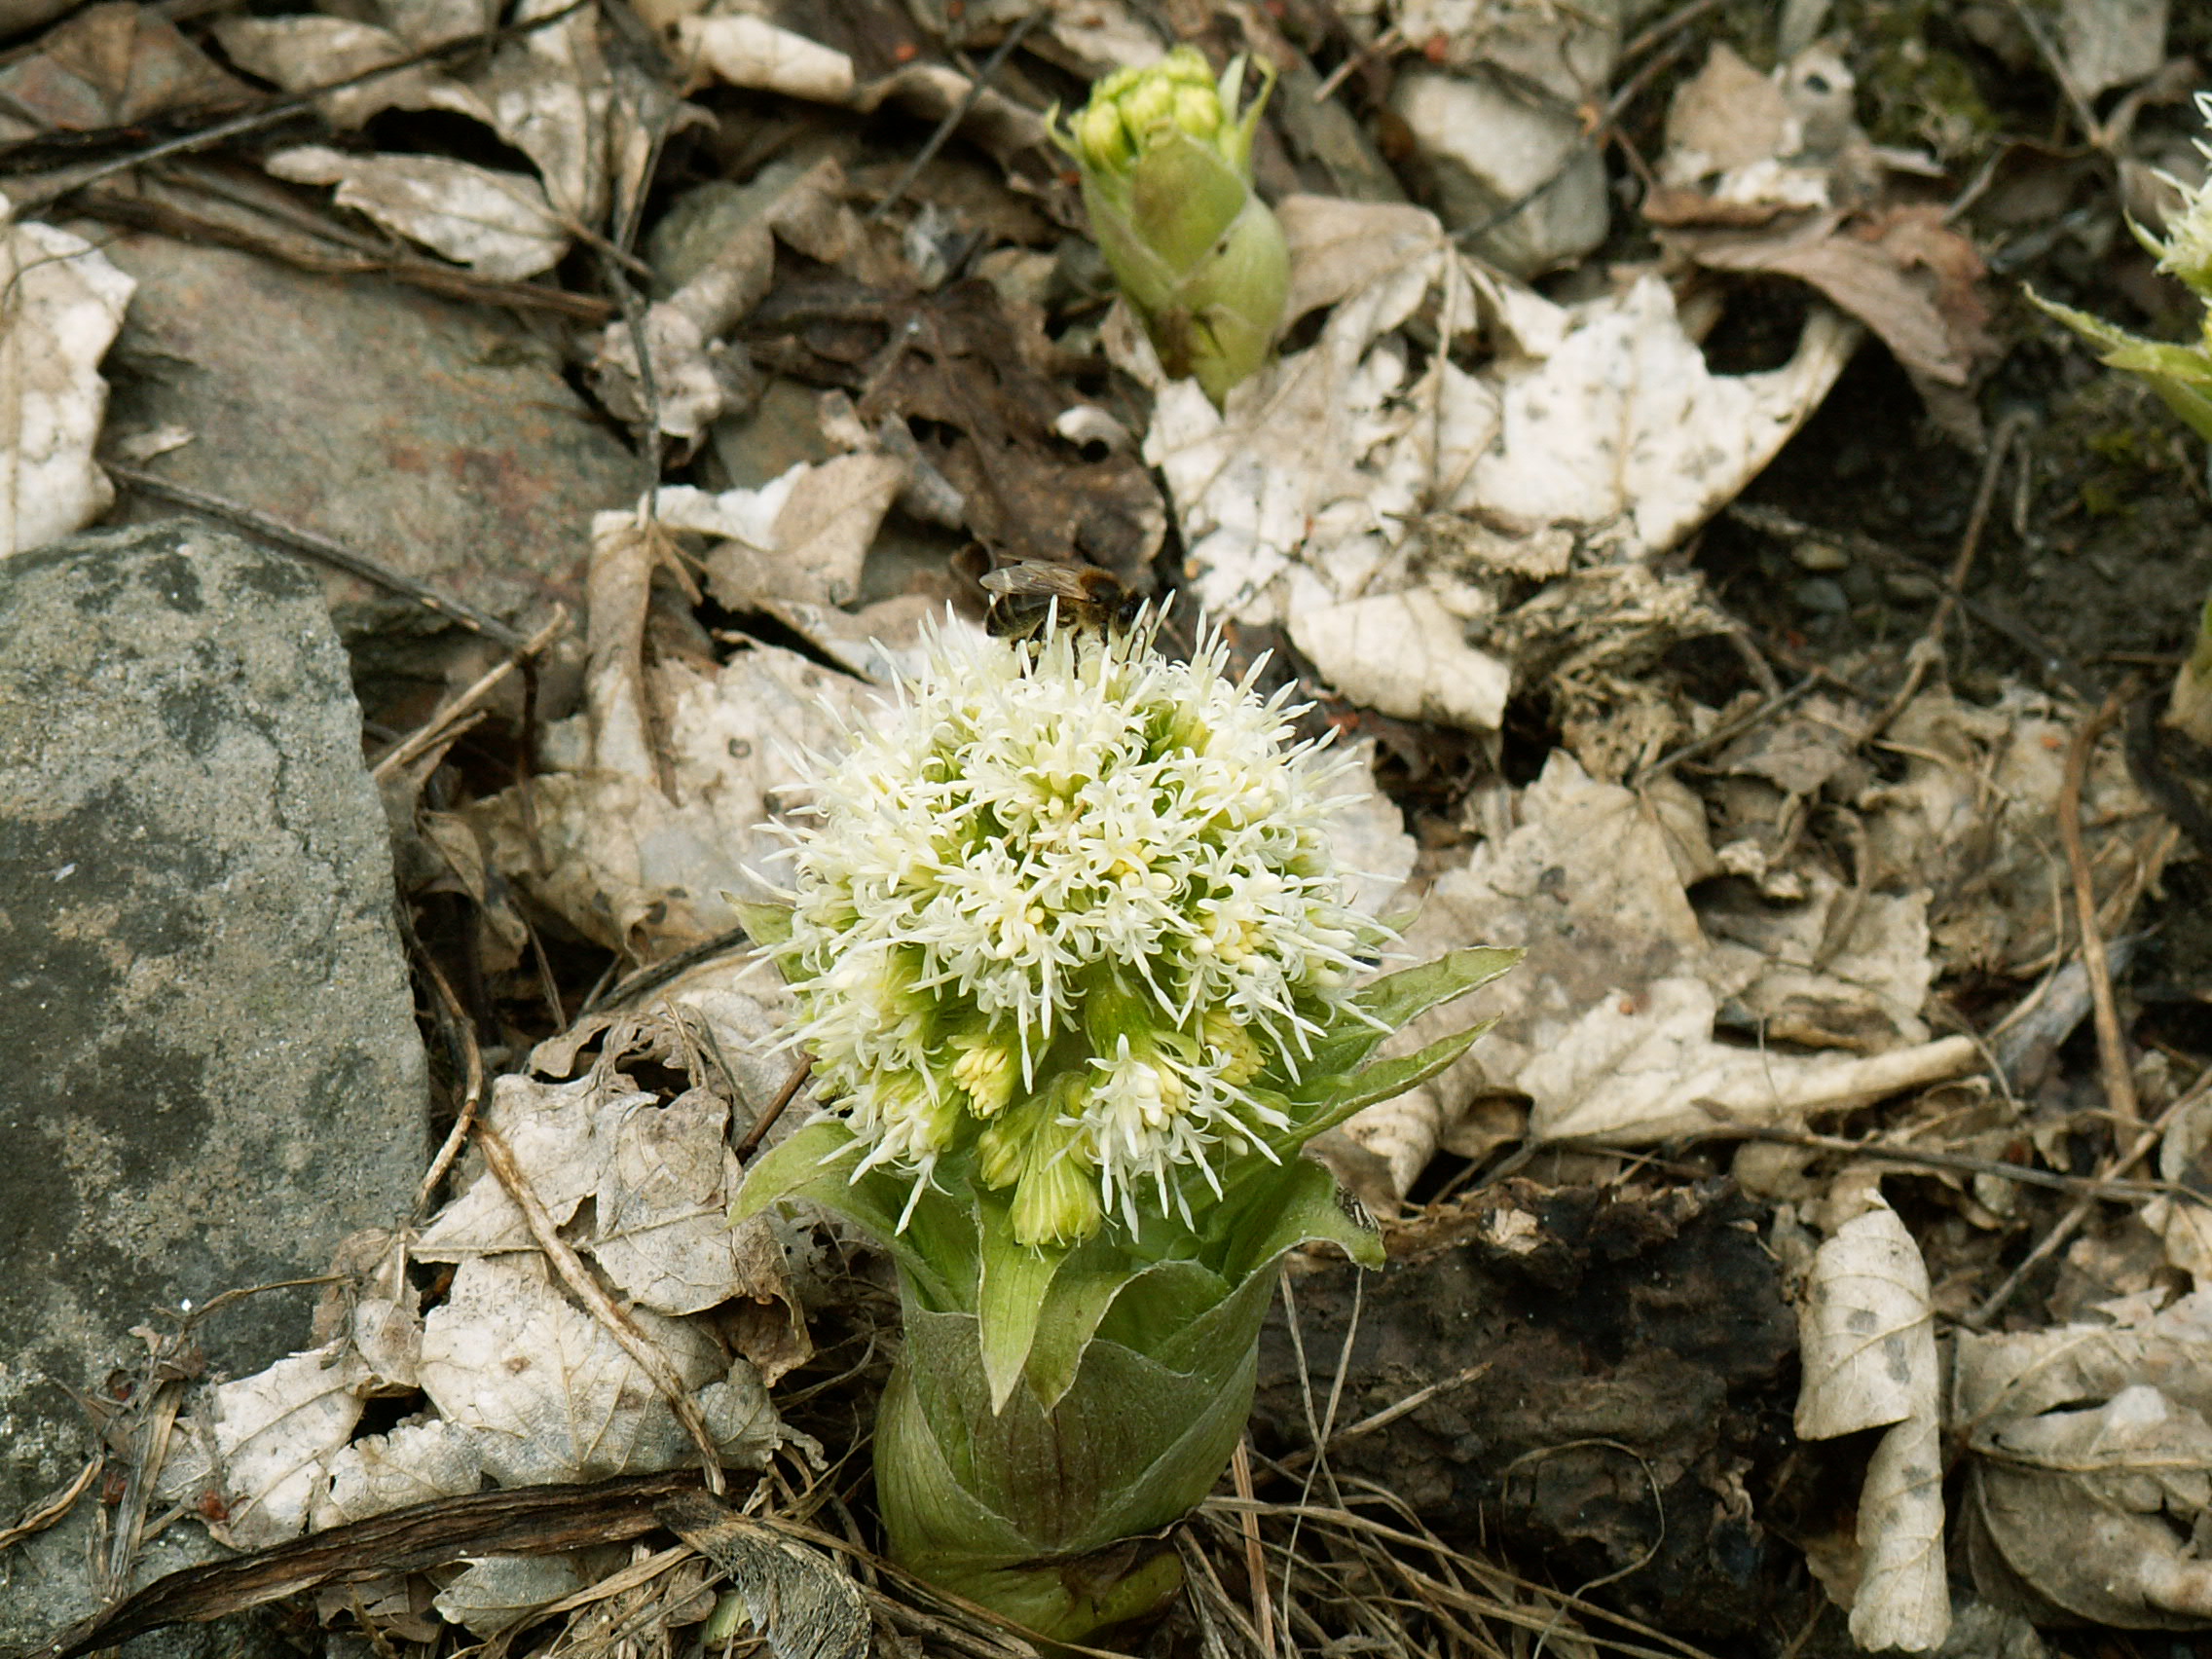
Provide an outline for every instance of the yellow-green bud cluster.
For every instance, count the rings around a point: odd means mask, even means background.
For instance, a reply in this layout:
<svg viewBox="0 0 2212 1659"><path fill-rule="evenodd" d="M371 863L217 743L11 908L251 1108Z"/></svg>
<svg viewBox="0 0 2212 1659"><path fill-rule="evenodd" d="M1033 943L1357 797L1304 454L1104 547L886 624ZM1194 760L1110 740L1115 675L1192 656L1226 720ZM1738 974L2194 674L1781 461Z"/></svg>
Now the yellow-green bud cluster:
<svg viewBox="0 0 2212 1659"><path fill-rule="evenodd" d="M1220 1159L1267 1151L1260 1131L1286 1126L1269 1088L1293 1078L1354 974L1388 936L1346 904L1328 833L1330 766L1291 737L1285 701L1224 679L1225 646L1209 636L1190 663L1165 660L1146 626L1110 641L1058 630L1036 644L944 638L896 708L861 729L817 786L817 822L796 837L791 938L779 953L800 1012L792 1041L804 1046L868 1151L860 1167L897 1166L925 1181L942 1158L973 1154L982 1186L1010 1191L1015 1236L1027 1244L1072 1244L1115 1217L1135 1229L1143 1206L1188 1215L1187 1176L1218 1188Z"/></svg>
<svg viewBox="0 0 2212 1659"><path fill-rule="evenodd" d="M1280 322L1288 285L1288 255L1278 224L1252 189L1251 151L1267 89L1243 111L1237 110L1244 61L1238 57L1216 79L1196 48L1185 45L1147 68L1117 71L1095 85L1088 102L1056 137L1080 165L1093 233L1128 304L1143 324L1169 375L1195 377L1218 407L1233 387L1262 365Z"/></svg>

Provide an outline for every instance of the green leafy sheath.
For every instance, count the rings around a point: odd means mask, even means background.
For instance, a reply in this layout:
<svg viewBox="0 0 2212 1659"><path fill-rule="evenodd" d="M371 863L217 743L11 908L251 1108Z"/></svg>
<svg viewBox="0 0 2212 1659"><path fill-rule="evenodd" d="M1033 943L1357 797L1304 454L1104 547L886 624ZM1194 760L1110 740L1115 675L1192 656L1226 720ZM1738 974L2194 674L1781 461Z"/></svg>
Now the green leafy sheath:
<svg viewBox="0 0 2212 1659"><path fill-rule="evenodd" d="M906 1344L878 1416L878 1499L897 1558L932 1582L990 1605L1038 1633L1066 1641L1149 1610L1180 1581L1174 1556L1144 1540L1191 1510L1216 1482L1249 1417L1258 1337L1281 1256L1308 1243L1332 1243L1367 1267L1382 1263L1380 1235L1341 1200L1330 1173L1299 1153L1310 1136L1438 1073L1466 1050L1481 1028L1457 1032L1405 1057L1369 1061L1387 1031L1497 977L1518 958L1511 950L1467 950L1379 979L1340 1008L1301 1079L1277 1090L1292 1125L1268 1136L1268 1153L1234 1160L1218 1200L1193 1201L1194 1224L1153 1215L1133 1234L1116 1225L1069 1247L1028 1247L1015 1240L1005 1196L982 1187L970 1153L941 1160L924 1192L880 1167L855 1176L865 1150L846 1124L830 1118L802 1126L753 1164L730 1213L736 1222L786 1199L807 1198L861 1228L892 1254L902 1280Z"/></svg>

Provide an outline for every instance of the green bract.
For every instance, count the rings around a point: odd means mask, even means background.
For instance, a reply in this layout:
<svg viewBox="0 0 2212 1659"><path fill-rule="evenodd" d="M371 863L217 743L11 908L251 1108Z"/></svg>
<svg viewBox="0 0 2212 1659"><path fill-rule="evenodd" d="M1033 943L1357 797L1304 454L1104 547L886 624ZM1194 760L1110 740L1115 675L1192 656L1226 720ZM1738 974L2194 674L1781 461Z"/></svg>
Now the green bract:
<svg viewBox="0 0 2212 1659"><path fill-rule="evenodd" d="M1175 1556L1153 1538L1210 1490L1243 1428L1274 1262L1302 1242L1331 1241L1371 1266L1382 1254L1373 1229L1341 1205L1330 1174L1299 1154L1311 1136L1438 1072L1475 1040L1468 1029L1411 1055L1375 1061L1382 1039L1416 1015L1504 972L1516 953L1475 949L1352 988L1389 935L1346 903L1327 830L1335 766L1291 735L1292 709L1222 678L1226 649L1209 636L1189 664L1165 660L1145 626L1112 640L1055 630L1040 642L938 643L930 665L816 782L816 823L795 838L790 907L756 907L747 919L793 987L800 1011L791 1041L810 1051L831 1105L750 1168L732 1216L803 1196L873 1234L899 1264L906 1342L876 1426L877 1493L895 1555L916 1573L1063 1641L1150 1610L1180 1582Z"/></svg>
<svg viewBox="0 0 2212 1659"><path fill-rule="evenodd" d="M1194 376L1218 408L1233 387L1262 366L1280 323L1288 289L1289 258L1279 226L1251 187L1251 148L1268 87L1239 114L1236 110L1245 59L1238 57L1216 79L1196 48L1182 45L1151 68L1119 71L1099 82L1058 140L1079 165L1093 235L1169 376Z"/></svg>
<svg viewBox="0 0 2212 1659"><path fill-rule="evenodd" d="M2104 363L2141 375L2197 434L2212 442L2212 179L2191 192L2169 177L2165 181L2184 194L2184 201L2162 240L2131 225L2140 242L2158 259L2158 269L2181 279L2206 308L2197 342L2186 345L2143 339L2092 314L2046 300L2029 291L2031 300L2102 349ZM2198 93L2195 100L2200 116L2212 126L2212 93ZM2212 146L2199 139L2195 147L2212 163Z"/></svg>

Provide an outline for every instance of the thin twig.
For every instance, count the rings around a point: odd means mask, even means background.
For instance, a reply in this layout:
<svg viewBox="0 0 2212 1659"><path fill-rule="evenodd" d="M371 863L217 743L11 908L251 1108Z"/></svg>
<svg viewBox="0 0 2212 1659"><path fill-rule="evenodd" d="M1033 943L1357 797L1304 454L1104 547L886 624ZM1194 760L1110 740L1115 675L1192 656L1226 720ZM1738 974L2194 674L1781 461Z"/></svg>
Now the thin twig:
<svg viewBox="0 0 2212 1659"><path fill-rule="evenodd" d="M1452 1376L1438 1379L1335 1433L1329 1440L1327 1449L1332 1452L1347 1443L1383 1428L1444 1393L1477 1381L1491 1369L1493 1362L1486 1360L1466 1367ZM1298 1449L1275 1463L1276 1471L1286 1475L1296 1473L1315 1456L1312 1448ZM1238 1496L1249 1496L1249 1493L1239 1490Z"/></svg>
<svg viewBox="0 0 2212 1659"><path fill-rule="evenodd" d="M485 1077L481 1051L471 1021L462 1009L448 980L426 952L419 955L420 965L434 988L463 1052L464 1082L461 1105L452 1128L420 1184L413 1210L417 1217L426 1213L431 1197L465 1144L476 1124L484 1091Z"/></svg>
<svg viewBox="0 0 2212 1659"><path fill-rule="evenodd" d="M2082 835L2081 807L2088 756L2098 739L2119 719L2127 699L2118 690L2107 698L2100 710L2078 725L2067 753L2056 809L2057 824L2071 876L2081 936L2080 950L2088 979L2107 1108L2122 1127L2139 1125L2141 1115L2113 989L2109 958L2100 926L2092 872Z"/></svg>
<svg viewBox="0 0 2212 1659"><path fill-rule="evenodd" d="M276 97L255 109L78 170L65 170L58 176L8 189L18 216L87 185L162 158L197 151L277 123L313 107L320 97L423 64L456 57L537 31L595 4L597 0L571 0L571 4L539 17L433 45L412 55L368 68L343 79ZM0 150L0 176L7 176L10 155L36 142L24 140Z"/></svg>
<svg viewBox="0 0 2212 1659"><path fill-rule="evenodd" d="M2025 424L2026 416L2016 411L2004 418L1993 434L1969 517L1949 573L1928 624L1906 654L1906 679L1867 728L1861 741L1881 736L1919 691L1929 671L1941 660L1943 636L1964 598L1965 585L1978 552L1997 487L2013 439Z"/></svg>
<svg viewBox="0 0 2212 1659"><path fill-rule="evenodd" d="M513 651L525 651L530 642L522 633L465 602L451 597L328 538L270 517L249 506L181 485L103 459L100 466L112 479L132 489L225 521L286 551L297 553L410 599Z"/></svg>
<svg viewBox="0 0 2212 1659"><path fill-rule="evenodd" d="M879 220L908 190L931 160L973 110L993 76L1048 9L1036 6L1025 10L972 78L962 98L951 108L880 201L865 216L864 223Z"/></svg>
<svg viewBox="0 0 2212 1659"><path fill-rule="evenodd" d="M812 1058L807 1056L798 1062L776 1098L749 1129L734 1149L735 1155L741 1163L756 1150L768 1130L778 1120L805 1084L811 1072Z"/></svg>
<svg viewBox="0 0 2212 1659"><path fill-rule="evenodd" d="M529 1183L518 1161L497 1129L486 1122L476 1127L475 1141L501 1187L521 1210L534 1239L560 1279L650 1379L700 1452L707 1489L719 1497L726 1486L714 1439L683 1382L665 1355L653 1346L606 1291L574 1249L560 1236L557 1225Z"/></svg>
<svg viewBox="0 0 2212 1659"><path fill-rule="evenodd" d="M2170 1183L2122 1181L2107 1177L2080 1176L1934 1149L1902 1146L1764 1125L1732 1126L1725 1131L1730 1138L1774 1143L1900 1164L1991 1177L2082 1196L2086 1200L2136 1202L2158 1197L2212 1202Z"/></svg>
<svg viewBox="0 0 2212 1659"><path fill-rule="evenodd" d="M565 607L557 606L553 617L531 639L428 718L414 733L396 745L374 764L371 775L380 784L446 739L448 732L458 738L461 725L474 715L478 705L525 662L542 652L567 625L570 617Z"/></svg>
<svg viewBox="0 0 2212 1659"><path fill-rule="evenodd" d="M1266 1659L1276 1659L1277 1647L1275 1627L1257 1516L1248 1512L1238 1518L1243 1534L1245 1565L1259 1644ZM1239 1498L1250 1499L1254 1496L1249 1435L1239 1437L1231 1465L1233 1489Z"/></svg>

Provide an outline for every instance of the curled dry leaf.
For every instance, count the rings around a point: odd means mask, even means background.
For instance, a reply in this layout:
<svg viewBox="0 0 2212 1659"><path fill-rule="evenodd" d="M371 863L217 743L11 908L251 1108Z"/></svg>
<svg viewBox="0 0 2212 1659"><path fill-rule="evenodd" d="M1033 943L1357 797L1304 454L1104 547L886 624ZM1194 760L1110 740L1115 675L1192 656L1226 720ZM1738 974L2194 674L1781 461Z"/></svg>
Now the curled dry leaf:
<svg viewBox="0 0 2212 1659"><path fill-rule="evenodd" d="M82 529L104 511L114 493L92 460L108 390L97 365L120 328L134 282L81 238L48 224L0 223L0 278L10 299L0 332L0 557L34 548Z"/></svg>
<svg viewBox="0 0 2212 1659"><path fill-rule="evenodd" d="M1352 1120L1346 1132L1386 1161L1401 1195L1453 1127L1477 1102L1506 1093L1530 1100L1530 1135L1644 1144L1681 1134L1726 1134L1731 1124L1791 1123L1812 1111L1843 1108L1969 1072L1979 1060L1974 1045L1963 1037L1918 1044L1894 1020L1878 1035L1889 992L1842 978L1835 970L1710 938L1683 883L1713 866L1699 804L1663 779L1637 790L1592 780L1569 756L1558 752L1515 803L1516 826L1436 879L1406 938L1416 957L1476 942L1528 949L1523 964L1484 992L1484 1012L1499 1014L1496 1026L1470 1053L1428 1084ZM1765 983L1866 1030L1869 1053L1788 1053L1721 1041L1715 1029L1723 1005ZM1884 911L1863 913L1846 939L1895 982L1925 984L1925 965L1897 964ZM1414 1045L1444 1034L1429 1015L1396 1040ZM1778 949L1801 950L1802 934L1778 939Z"/></svg>
<svg viewBox="0 0 2212 1659"><path fill-rule="evenodd" d="M848 55L754 16L727 14L676 18L674 55L687 69L690 88L714 78L731 86L769 91L811 101L841 104L865 114L894 100L928 122L961 109L961 132L1001 159L1046 141L1043 117L988 86L977 91L966 77L940 64L912 63L871 82L862 83Z"/></svg>
<svg viewBox="0 0 2212 1659"><path fill-rule="evenodd" d="M2037 1615L2149 1630L2212 1627L2212 1559L2202 1546L2212 1503L2212 1297L2198 1290L2158 1310L2147 1295L2105 1306L2106 1321L1998 1335L1959 1334L1954 1368L1952 1426L1972 1453L1968 1491L1969 1557L1984 1596Z"/></svg>
<svg viewBox="0 0 2212 1659"><path fill-rule="evenodd" d="M647 668L644 660L645 618L666 534L618 513L597 523L588 580L591 608L584 743L549 756L553 770L468 811L500 873L587 936L642 961L654 961L735 929L739 920L724 895L759 892L756 868L767 867L783 845L770 829L777 791L796 770L786 756L834 744L842 718L861 707L868 686L776 646L756 645L712 671L672 659Z"/></svg>
<svg viewBox="0 0 2212 1659"><path fill-rule="evenodd" d="M330 1461L346 1444L361 1415L370 1376L367 1366L342 1343L289 1357L253 1376L219 1385L213 1392L213 1436L222 1489L231 1505L224 1532L238 1548L259 1548L298 1536L327 1480Z"/></svg>
<svg viewBox="0 0 2212 1659"><path fill-rule="evenodd" d="M394 32L370 23L321 16L250 17L232 16L215 18L209 26L227 55L240 67L292 92L346 80L411 55L418 48ZM493 126L493 114L476 92L424 64L416 65L319 95L315 108L339 131L354 130L385 109L441 109Z"/></svg>
<svg viewBox="0 0 2212 1659"><path fill-rule="evenodd" d="M775 603L834 608L857 598L865 557L883 519L906 480L907 469L897 458L882 454L853 454L818 463L801 462L757 490L733 489L713 496L688 486L667 486L655 492L655 512L663 528L719 537L704 556L710 593L726 609L745 612Z"/></svg>
<svg viewBox="0 0 2212 1659"><path fill-rule="evenodd" d="M203 120L254 101L253 90L219 66L160 12L123 0L108 0L84 8L38 39L34 50L18 47L0 70L0 138L19 138L52 131L87 132L150 123L162 117ZM13 34L28 24L0 21Z"/></svg>
<svg viewBox="0 0 2212 1659"><path fill-rule="evenodd" d="M1951 1614L1944 1567L1940 1382L1927 1271L1916 1243L1876 1191L1864 1211L1844 1222L1819 1249L1800 1310L1803 1378L1796 1415L1797 1433L1817 1440L1886 1425L1862 1492L1858 1534L1862 1561L1849 1621L1855 1642L1870 1650L1927 1651L1942 1644Z"/></svg>
<svg viewBox="0 0 2212 1659"><path fill-rule="evenodd" d="M529 157L537 169L554 211L566 221L588 227L597 225L606 211L611 176L608 125L613 94L609 74L599 46L600 18L591 8L571 8L566 0L525 0L514 9L513 23L531 23L567 12L558 20L542 22L501 45L477 82L499 138Z"/></svg>
<svg viewBox="0 0 2212 1659"><path fill-rule="evenodd" d="M424 1389L442 1418L465 1433L491 1478L504 1486L588 1481L674 1467L698 1454L649 1377L606 1329L564 1298L535 1255L467 1258L457 1268L450 1300L426 1316L422 1370ZM691 1326L639 1309L630 1314L692 1391L719 1439L718 1453L727 1464L758 1467L782 1438L782 1430L748 1364L728 1361L707 1335Z"/></svg>
<svg viewBox="0 0 2212 1659"><path fill-rule="evenodd" d="M672 295L649 306L635 332L626 320L610 324L597 346L591 372L595 388L616 414L633 422L645 420L647 404L638 354L638 334L642 333L650 361L659 430L685 441L696 440L716 418L740 402L754 381L744 353L723 338L768 292L778 237L811 257L832 265L851 255L866 240L843 197L843 173L832 157L802 166L786 161L765 166L740 195L741 213L722 246Z"/></svg>
<svg viewBox="0 0 2212 1659"><path fill-rule="evenodd" d="M1930 925L1939 969L1946 974L1981 972L2031 980L2046 971L2061 941L2053 935L2054 917L2065 917L2065 872L2054 814L2073 722L2043 695L2009 685L1994 706L1963 704L1944 690L1924 691L1893 720L1888 735L1903 764L1899 780L1862 792L1855 804L1865 815L1870 859L1893 878L1936 895ZM2166 826L2129 780L2121 745L2114 738L2092 754L2083 794L2082 821L2100 906L2132 884L2154 879Z"/></svg>
<svg viewBox="0 0 2212 1659"><path fill-rule="evenodd" d="M574 1563L563 1556L542 1557L490 1557L472 1562L438 1593L432 1604L443 1617L478 1636L491 1636L516 1628L534 1617L540 1607L573 1594L590 1582Z"/></svg>
<svg viewBox="0 0 2212 1659"><path fill-rule="evenodd" d="M336 201L488 277L517 281L550 269L568 248L569 236L536 179L438 157L412 155L354 156L320 146L299 146L270 155L264 165L276 176L297 182L337 185Z"/></svg>
<svg viewBox="0 0 2212 1659"><path fill-rule="evenodd" d="M1220 415L1194 385L1168 383L1132 331L1109 332L1125 365L1160 387L1145 456L1162 469L1187 541L1196 588L1208 608L1252 623L1285 623L1302 645L1328 658L1338 690L1374 707L1480 726L1494 722L1505 678L1521 666L1495 645L1512 618L1488 619L1490 584L1502 574L1558 575L1582 557L1634 562L1671 546L1742 488L1821 399L1847 357L1855 331L1828 313L1815 313L1789 365L1762 375L1714 376L1677 320L1666 285L1649 277L1604 299L1561 309L1464 261L1430 216L1417 209L1290 198L1280 211L1294 260L1293 311L1334 305L1317 342L1247 381ZM1437 353L1416 374L1404 326L1418 314L1456 344L1487 328L1496 355L1473 372ZM1417 619L1427 683L1391 653L1360 649L1398 595L1400 611Z"/></svg>
<svg viewBox="0 0 2212 1659"><path fill-rule="evenodd" d="M696 1313L736 1299L792 1302L778 1266L748 1246L757 1230L730 1229L724 1219L739 1172L728 1147L728 1107L719 1096L697 1087L665 1103L628 1087L624 1077L604 1066L570 1084L547 1084L515 1074L497 1079L486 1119L503 1137L532 1189L557 1224L569 1224L586 1198L594 1201L589 1225L571 1238L582 1253L596 1260L629 1302L667 1314ZM525 1218L495 1175L484 1171L428 1225L413 1252L419 1260L458 1262L482 1255L528 1251L535 1247Z"/></svg>

